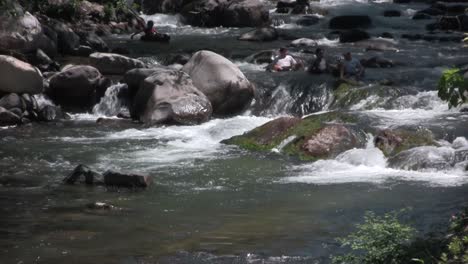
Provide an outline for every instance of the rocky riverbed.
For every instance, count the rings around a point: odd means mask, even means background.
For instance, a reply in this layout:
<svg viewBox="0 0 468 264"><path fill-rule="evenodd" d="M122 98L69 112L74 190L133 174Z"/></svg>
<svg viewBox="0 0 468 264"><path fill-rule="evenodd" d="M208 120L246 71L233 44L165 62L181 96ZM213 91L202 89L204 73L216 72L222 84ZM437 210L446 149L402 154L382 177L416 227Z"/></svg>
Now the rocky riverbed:
<svg viewBox="0 0 468 264"><path fill-rule="evenodd" d="M467 31L466 3L421 1L342 1L338 0L306 1L131 1L123 8L106 1L48 1L47 5L35 7L27 1L3 1L0 26L0 263L237 263L330 263L329 256L343 252L334 239L349 233L368 209L380 213L411 207L407 217L422 235L441 230L450 215L468 205L468 114L460 108L451 108L437 96L437 83L444 69L455 67L468 71L468 54L463 33ZM367 69L363 83L344 84L331 74L314 75L303 71L273 73L264 70L279 48L287 45L292 55L307 66L314 58L315 48L323 48L330 63L346 51L351 51ZM158 31L172 37L169 43L147 42L129 38L147 20L153 20Z"/></svg>

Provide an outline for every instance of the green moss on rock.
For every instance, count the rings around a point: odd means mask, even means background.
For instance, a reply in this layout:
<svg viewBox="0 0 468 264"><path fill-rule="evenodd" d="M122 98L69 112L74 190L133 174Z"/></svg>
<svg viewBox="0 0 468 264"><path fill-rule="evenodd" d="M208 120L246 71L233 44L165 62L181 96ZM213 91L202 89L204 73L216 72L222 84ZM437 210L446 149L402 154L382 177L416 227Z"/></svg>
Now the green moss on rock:
<svg viewBox="0 0 468 264"><path fill-rule="evenodd" d="M233 137L224 141L222 143L236 145L245 149L259 151L269 151L277 146L286 139L292 137L294 139L283 147L282 152L289 155L296 156L303 160L315 160L329 157L329 153L326 151L319 153L311 153L304 145L307 141L314 138L321 130L326 129L333 131L335 129L340 130L342 135L354 138L349 142L356 143L360 143L359 139L354 140L356 134L354 129L348 127L349 123L353 123L357 122L357 118L347 113L333 112L308 116L302 119L288 117L284 117L276 119L250 131L242 135ZM338 146L341 142L332 142ZM326 136L326 133L320 136Z"/></svg>
<svg viewBox="0 0 468 264"><path fill-rule="evenodd" d="M379 132L375 138L375 145L383 152L385 156L390 157L395 155L401 152L415 147L426 146L436 146L440 145L434 140L432 133L428 130L423 130L423 129L415 131L404 130L398 129L400 130L383 130Z"/></svg>

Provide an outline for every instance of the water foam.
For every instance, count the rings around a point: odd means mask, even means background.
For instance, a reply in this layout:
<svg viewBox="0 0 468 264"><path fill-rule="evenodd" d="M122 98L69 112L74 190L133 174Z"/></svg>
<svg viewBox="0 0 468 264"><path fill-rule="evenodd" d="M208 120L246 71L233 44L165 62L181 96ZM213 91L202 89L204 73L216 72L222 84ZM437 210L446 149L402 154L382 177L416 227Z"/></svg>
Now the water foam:
<svg viewBox="0 0 468 264"><path fill-rule="evenodd" d="M280 181L282 183L302 183L324 185L330 184L353 183L368 183L383 184L390 181L410 181L423 182L433 186L457 186L468 183L468 178L465 172L456 166L451 170L440 171L434 170L416 171L412 171L389 168L387 166L387 160L382 152L373 145L373 139L371 136L365 149L351 149L339 155L336 159L324 160L320 160L311 164L300 165L291 167L291 172L293 175L285 178Z"/></svg>

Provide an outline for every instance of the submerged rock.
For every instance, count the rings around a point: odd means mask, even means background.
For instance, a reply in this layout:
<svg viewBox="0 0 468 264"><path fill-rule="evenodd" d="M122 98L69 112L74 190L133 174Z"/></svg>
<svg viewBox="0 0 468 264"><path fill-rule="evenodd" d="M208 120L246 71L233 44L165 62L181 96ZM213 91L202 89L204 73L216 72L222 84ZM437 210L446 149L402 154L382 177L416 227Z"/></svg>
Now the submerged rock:
<svg viewBox="0 0 468 264"><path fill-rule="evenodd" d="M390 68L394 66L394 62L392 60L384 58L379 56L375 56L368 59L361 59L360 61L363 66L367 68Z"/></svg>
<svg viewBox="0 0 468 264"><path fill-rule="evenodd" d="M195 86L203 93L207 96L213 108L213 114L221 116L225 116L237 114L246 109L250 104L254 96L255 89L254 87L236 65L227 59L220 55L210 51L199 51L193 55L191 59L184 66L182 70L190 75Z"/></svg>
<svg viewBox="0 0 468 264"><path fill-rule="evenodd" d="M409 170L446 170L452 168L455 164L455 153L454 149L447 147L423 146L425 147L418 147L403 151L393 157L389 158L388 163L389 167L400 169Z"/></svg>
<svg viewBox="0 0 468 264"><path fill-rule="evenodd" d="M110 53L94 53L90 55L90 60L91 64L99 70L102 74L119 75L123 75L128 71L132 69L139 68L144 68L146 67L145 63L139 60L127 57L122 55Z"/></svg>
<svg viewBox="0 0 468 264"><path fill-rule="evenodd" d="M258 64L270 64L274 59L275 54L276 56L276 51L272 50L265 50L253 54L245 58L245 61L249 63Z"/></svg>
<svg viewBox="0 0 468 264"><path fill-rule="evenodd" d="M324 114L308 116L302 119L286 117L279 118L269 122L242 135L233 137L222 142L226 144L236 145L246 149L252 150L269 151L280 145L282 146L282 152L289 155L297 156L302 159L307 160L312 160L332 158L345 151L357 147L363 147L366 141L366 137L364 132L352 124L357 121L355 117L346 113L330 112Z"/></svg>
<svg viewBox="0 0 468 264"><path fill-rule="evenodd" d="M10 56L0 55L0 92L7 93L11 93L24 94L22 93L36 94L41 93L43 89L43 82L42 75L38 69L27 63Z"/></svg>
<svg viewBox="0 0 468 264"><path fill-rule="evenodd" d="M307 38L300 38L291 42L290 46L295 47L315 47L318 45L316 40L311 39Z"/></svg>
<svg viewBox="0 0 468 264"><path fill-rule="evenodd" d="M95 184L101 184L103 183L102 176L101 174L93 170L87 166L82 164L80 164L64 179L63 180L64 183L69 184L75 184L77 181L84 180L85 183L90 185Z"/></svg>
<svg viewBox="0 0 468 264"><path fill-rule="evenodd" d="M212 109L210 102L206 96L194 86L189 76L185 72L174 70L168 70L166 71L156 72L142 82L138 91L134 99L132 110L132 116L147 124L171 124L171 123L188 125L197 124L207 121L211 117Z"/></svg>
<svg viewBox="0 0 468 264"><path fill-rule="evenodd" d="M344 16L338 16L331 19L329 23L329 28L334 29L347 29L362 28L366 28L372 26L372 22L370 17L366 15L346 15Z"/></svg>
<svg viewBox="0 0 468 264"><path fill-rule="evenodd" d="M317 16L311 15L309 16L304 16L297 20L296 23L297 25L304 26L311 26L316 24L319 23L320 18Z"/></svg>
<svg viewBox="0 0 468 264"><path fill-rule="evenodd" d="M278 39L279 35L276 29L272 27L261 27L263 28L258 28L251 31L244 33L240 36L239 36L238 40L247 41L273 41Z"/></svg>
<svg viewBox="0 0 468 264"><path fill-rule="evenodd" d="M131 188L145 188L150 185L152 181L152 177L145 175L133 174L129 174L108 170L103 174L104 178L104 182L106 186L126 187Z"/></svg>
<svg viewBox="0 0 468 264"><path fill-rule="evenodd" d="M423 130L413 131L398 129L399 130L390 130L382 130L378 132L374 139L374 145L378 148L383 152L385 156L390 157L395 155L403 151L413 148L423 146L438 146L437 141L436 143L431 132L427 130Z"/></svg>

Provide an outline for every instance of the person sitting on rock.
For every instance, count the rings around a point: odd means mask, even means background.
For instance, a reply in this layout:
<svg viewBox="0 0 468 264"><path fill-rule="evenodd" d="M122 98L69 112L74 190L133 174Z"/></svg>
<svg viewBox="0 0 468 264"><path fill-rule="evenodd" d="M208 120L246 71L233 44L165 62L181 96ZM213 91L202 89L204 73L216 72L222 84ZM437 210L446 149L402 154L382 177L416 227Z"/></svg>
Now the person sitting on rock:
<svg viewBox="0 0 468 264"><path fill-rule="evenodd" d="M348 52L344 54L344 59L341 63L340 68L340 78L344 80L351 80L358 81L363 77L364 73L364 68L361 64L360 61L355 58L353 58L350 52Z"/></svg>
<svg viewBox="0 0 468 264"><path fill-rule="evenodd" d="M274 59L269 68L275 71L285 71L296 70L299 64L298 63L292 56L288 54L288 50L284 47L279 49L279 55Z"/></svg>
<svg viewBox="0 0 468 264"><path fill-rule="evenodd" d="M320 48L317 48L315 52L316 58L313 62L309 67L308 72L310 73L314 73L319 74L328 72L329 68L328 70L329 66L328 63L324 57L324 50Z"/></svg>
<svg viewBox="0 0 468 264"><path fill-rule="evenodd" d="M137 32L133 34L132 33L131 39L133 39L135 35L139 34L143 32L145 34L144 37L147 38L151 38L157 35L158 34L155 27L154 26L154 22L151 20L149 20L143 30Z"/></svg>

